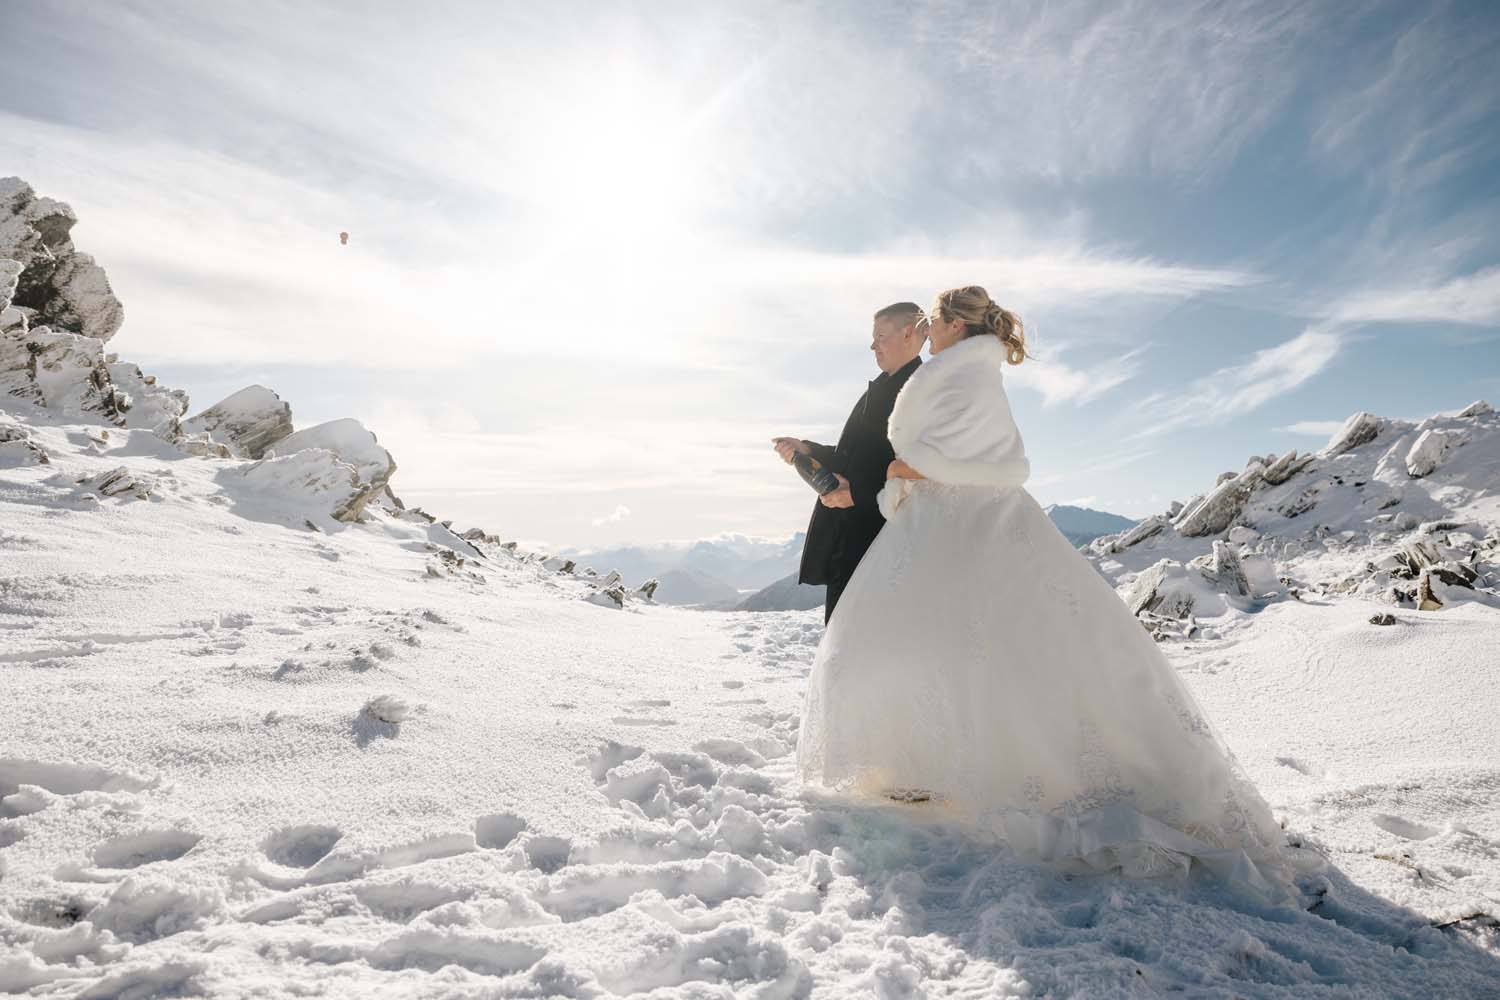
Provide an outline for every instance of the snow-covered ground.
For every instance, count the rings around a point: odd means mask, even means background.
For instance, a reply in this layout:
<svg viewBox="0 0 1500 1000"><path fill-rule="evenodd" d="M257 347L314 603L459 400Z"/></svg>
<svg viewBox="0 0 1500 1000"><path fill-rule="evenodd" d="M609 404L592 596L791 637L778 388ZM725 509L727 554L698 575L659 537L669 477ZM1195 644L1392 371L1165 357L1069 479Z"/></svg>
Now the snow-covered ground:
<svg viewBox="0 0 1500 1000"><path fill-rule="evenodd" d="M651 584L407 511L390 490L396 460L352 419L294 429L291 407L267 387L249 387L189 418L187 398L104 349L124 317L99 266L71 244L72 209L0 178L0 994L41 997L688 998L1135 996L1464 998L1500 995L1500 416L1480 406L1416 425L1359 415L1320 456L1259 456L1195 500L1090 547L1097 566L1141 612L1302 851L1304 907L1259 905L1198 878L1183 884L1072 876L1018 862L1004 846L969 838L935 804L856 807L801 794L792 769L803 686L821 631L821 611L703 614L654 603Z"/></svg>
<svg viewBox="0 0 1500 1000"><path fill-rule="evenodd" d="M1170 654L1295 839L1327 856L1327 869L1302 876L1310 908L1265 908L1198 880L1184 885L1066 876L1016 862L1003 847L968 840L928 806L857 809L798 797L791 769L802 686L821 628L819 612L707 615L628 599L623 609L588 603L598 584L488 543L456 563L461 541L441 526L371 505L361 523L281 523L235 459L190 456L143 429L123 430L11 399L0 404L51 460L0 471L0 992L34 996L655 997L1347 996L1478 997L1500 992L1500 954L1493 922L1500 896L1500 615L1475 602L1433 613L1396 609L1396 628L1366 621L1389 606L1351 597L1287 600L1218 621L1219 638L1168 645ZM150 491L99 495L100 476L122 467Z"/></svg>

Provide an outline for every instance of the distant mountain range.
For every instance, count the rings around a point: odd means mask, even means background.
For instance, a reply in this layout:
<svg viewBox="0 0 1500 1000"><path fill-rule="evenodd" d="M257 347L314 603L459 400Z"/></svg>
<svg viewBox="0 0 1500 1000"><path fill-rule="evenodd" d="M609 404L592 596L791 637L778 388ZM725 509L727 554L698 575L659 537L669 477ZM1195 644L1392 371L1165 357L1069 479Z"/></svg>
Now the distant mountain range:
<svg viewBox="0 0 1500 1000"><path fill-rule="evenodd" d="M730 533L689 541L674 541L605 548L568 550L561 554L601 571L616 570L633 585L652 577L660 581L655 598L665 604L733 607L745 592L756 591L798 570L805 533L798 532L786 538L773 539Z"/></svg>
<svg viewBox="0 0 1500 1000"><path fill-rule="evenodd" d="M1076 546L1083 546L1099 537L1124 531L1135 525L1137 521L1116 514L1075 506L1054 504L1046 507L1045 511L1061 532Z"/></svg>
<svg viewBox="0 0 1500 1000"><path fill-rule="evenodd" d="M798 532L785 539L773 539L729 533L697 540L654 543L607 548L566 550L561 554L603 572L615 570L634 585L652 577L660 581L655 598L663 603L729 610L797 610L821 606L823 588L797 584L795 579L806 534ZM1052 505L1045 510L1072 544L1082 546L1100 536L1127 530L1137 522L1115 514L1067 505Z"/></svg>

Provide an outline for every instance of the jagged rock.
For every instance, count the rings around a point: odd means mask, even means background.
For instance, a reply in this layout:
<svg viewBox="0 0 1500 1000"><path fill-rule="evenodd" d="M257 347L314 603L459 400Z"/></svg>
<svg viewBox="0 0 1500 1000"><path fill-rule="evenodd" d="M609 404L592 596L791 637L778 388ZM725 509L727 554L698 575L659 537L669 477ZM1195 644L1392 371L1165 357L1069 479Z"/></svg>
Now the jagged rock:
<svg viewBox="0 0 1500 1000"><path fill-rule="evenodd" d="M375 436L353 418L343 418L295 432L278 441L267 449L266 458L291 456L304 451L325 451L353 473L355 493L339 505L333 516L342 521L355 521L366 504L384 490L397 465L389 452L379 446Z"/></svg>
<svg viewBox="0 0 1500 1000"><path fill-rule="evenodd" d="M486 532L481 528L476 528L469 529L462 533L460 537L470 542L479 541L489 544L499 544L500 540L498 536Z"/></svg>
<svg viewBox="0 0 1500 1000"><path fill-rule="evenodd" d="M247 512L250 516L263 517L298 526L313 513L345 521L355 520L369 494L355 469L326 449L306 449L282 456L269 455L261 460L228 467L217 474L220 479L234 481L234 488L229 491L236 499L236 506L254 504Z"/></svg>
<svg viewBox="0 0 1500 1000"><path fill-rule="evenodd" d="M1169 519L1173 519L1184 509L1184 504L1180 501L1173 500L1170 504L1165 515Z"/></svg>
<svg viewBox="0 0 1500 1000"><path fill-rule="evenodd" d="M1196 602L1196 595L1191 588L1171 585L1175 583L1180 583L1184 574L1184 567L1175 561L1163 559L1138 574L1125 596L1125 601L1132 614L1139 615L1146 611L1172 618L1185 618L1192 613Z"/></svg>
<svg viewBox="0 0 1500 1000"><path fill-rule="evenodd" d="M77 218L67 204L48 198L38 198L28 184L16 177L0 178L0 256L14 260L22 265L10 304L33 310L37 322L107 342L123 323L123 307L114 296L104 272L89 255L77 252L69 236Z"/></svg>
<svg viewBox="0 0 1500 1000"><path fill-rule="evenodd" d="M7 258L0 258L0 333L8 332L14 329L23 329L27 324L26 313L11 304L23 266L19 261Z"/></svg>
<svg viewBox="0 0 1500 1000"><path fill-rule="evenodd" d="M543 561L544 568L556 572L566 574L572 574L576 567L575 561L558 556L553 556Z"/></svg>
<svg viewBox="0 0 1500 1000"><path fill-rule="evenodd" d="M0 422L0 468L13 468L25 466L50 464L50 457L42 446L31 439L30 432L25 426L4 420Z"/></svg>
<svg viewBox="0 0 1500 1000"><path fill-rule="evenodd" d="M1254 529L1243 525L1237 525L1230 528L1226 539L1233 544L1245 545L1253 543L1261 537L1260 533Z"/></svg>
<svg viewBox="0 0 1500 1000"><path fill-rule="evenodd" d="M615 586L596 591L586 596L585 600L590 603L605 607L616 609L623 608L625 601L625 593L623 587Z"/></svg>
<svg viewBox="0 0 1500 1000"><path fill-rule="evenodd" d="M85 478L77 481L90 493L106 496L119 496L128 495L138 499L145 499L150 496L155 484L149 477L133 473L124 465L98 476Z"/></svg>
<svg viewBox="0 0 1500 1000"><path fill-rule="evenodd" d="M1240 513L1254 488L1262 481L1265 468L1260 462L1253 462L1243 473L1222 482L1196 505L1188 507L1178 515L1175 526L1180 535L1190 537L1215 534L1228 528Z"/></svg>
<svg viewBox="0 0 1500 1000"><path fill-rule="evenodd" d="M654 599L654 595L660 583L655 578L645 581L638 589L638 593L648 600Z"/></svg>
<svg viewBox="0 0 1500 1000"><path fill-rule="evenodd" d="M1279 485L1308 467L1315 457L1310 454L1304 455L1299 458L1297 452L1294 450L1268 464L1263 474L1265 481L1272 485Z"/></svg>
<svg viewBox="0 0 1500 1000"><path fill-rule="evenodd" d="M1360 411L1348 418L1340 430L1334 434L1320 454L1323 458L1330 458L1352 450L1375 439L1384 427L1384 421L1368 412Z"/></svg>
<svg viewBox="0 0 1500 1000"><path fill-rule="evenodd" d="M1200 556L1185 565L1174 560L1162 559L1137 575L1125 593L1124 601L1136 616L1153 615L1158 618L1185 619L1191 616L1215 616L1226 613L1231 607L1248 608L1255 600L1255 591L1245 565L1237 552L1223 540L1215 540L1211 553Z"/></svg>
<svg viewBox="0 0 1500 1000"><path fill-rule="evenodd" d="M1423 570L1418 584L1417 603L1419 610L1438 610L1442 607L1460 600L1468 600L1474 597L1473 585L1478 575L1472 568L1457 562L1446 562Z"/></svg>
<svg viewBox="0 0 1500 1000"><path fill-rule="evenodd" d="M204 432L183 437L178 443L179 448L188 454L200 457L231 458L235 457L228 446L213 440Z"/></svg>
<svg viewBox="0 0 1500 1000"><path fill-rule="evenodd" d="M1422 431L1405 456L1404 464L1408 474L1414 478L1425 477L1435 470L1442 461L1447 451L1464 443L1465 439L1463 435L1432 428Z"/></svg>
<svg viewBox="0 0 1500 1000"><path fill-rule="evenodd" d="M290 406L273 391L260 385L252 385L236 392L182 423L183 433L206 433L214 440L228 447L234 455L254 459L263 457L267 449L291 435L293 431Z"/></svg>
<svg viewBox="0 0 1500 1000"><path fill-rule="evenodd" d="M1482 400L1477 400L1458 413L1456 418L1472 418L1489 414L1494 412L1493 408L1486 402Z"/></svg>
<svg viewBox="0 0 1500 1000"><path fill-rule="evenodd" d="M1153 515L1143 520L1120 535L1099 540L1099 544L1095 551L1104 554L1121 552L1161 532L1168 524L1167 518L1159 515Z"/></svg>
<svg viewBox="0 0 1500 1000"><path fill-rule="evenodd" d="M1238 474L1231 471L1227 471L1218 475L1216 479L1215 486L1219 485L1227 481L1235 478Z"/></svg>
<svg viewBox="0 0 1500 1000"><path fill-rule="evenodd" d="M1369 620L1370 624L1381 626L1388 626L1395 625L1397 621L1396 617L1392 614L1388 612L1383 612L1373 615Z"/></svg>

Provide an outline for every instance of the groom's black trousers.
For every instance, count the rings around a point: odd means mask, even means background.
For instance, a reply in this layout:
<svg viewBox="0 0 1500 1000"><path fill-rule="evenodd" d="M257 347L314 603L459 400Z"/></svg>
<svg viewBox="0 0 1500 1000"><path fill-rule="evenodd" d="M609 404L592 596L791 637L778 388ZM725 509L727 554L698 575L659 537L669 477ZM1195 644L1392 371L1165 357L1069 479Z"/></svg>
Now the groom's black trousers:
<svg viewBox="0 0 1500 1000"><path fill-rule="evenodd" d="M842 593L885 521L874 499L885 483L886 471L895 455L887 437L887 425L897 394L922 361L918 357L895 373L883 374L871 381L849 416L836 447L807 441L812 457L848 480L854 505L848 508L828 508L816 500L806 536L798 582L826 586L825 625Z"/></svg>
<svg viewBox="0 0 1500 1000"><path fill-rule="evenodd" d="M825 626L831 618L834 609L852 575L839 574L835 575L830 574L826 585L825 608Z"/></svg>

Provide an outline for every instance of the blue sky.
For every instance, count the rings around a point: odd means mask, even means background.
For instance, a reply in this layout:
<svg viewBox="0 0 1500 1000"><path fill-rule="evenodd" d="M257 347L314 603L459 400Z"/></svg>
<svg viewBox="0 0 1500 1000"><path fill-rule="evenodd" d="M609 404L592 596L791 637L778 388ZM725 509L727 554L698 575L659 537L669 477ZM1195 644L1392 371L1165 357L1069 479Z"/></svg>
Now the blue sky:
<svg viewBox="0 0 1500 1000"><path fill-rule="evenodd" d="M1200 490L1253 453L1315 448L1354 410L1414 418L1500 394L1500 11L1490 3L1175 3L426 4L392 4L2 3L8 54L0 63L0 166L79 211L75 242L105 264L128 317L113 347L205 406L249 382L268 384L291 403L298 426L346 415L362 419L397 456L397 493L440 514L511 536L580 546L737 532L781 536L804 525L811 498L768 449L775 433L831 439L874 367L866 338L875 308L978 282L1027 321L1036 359L1011 372L1010 391L1042 502L1081 502L1139 517Z"/></svg>

